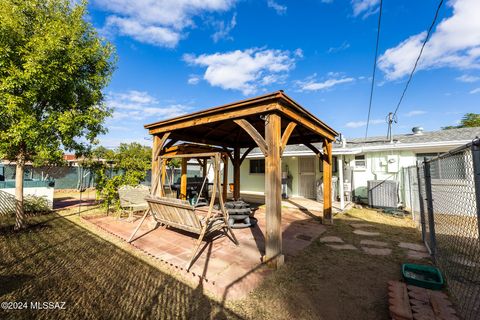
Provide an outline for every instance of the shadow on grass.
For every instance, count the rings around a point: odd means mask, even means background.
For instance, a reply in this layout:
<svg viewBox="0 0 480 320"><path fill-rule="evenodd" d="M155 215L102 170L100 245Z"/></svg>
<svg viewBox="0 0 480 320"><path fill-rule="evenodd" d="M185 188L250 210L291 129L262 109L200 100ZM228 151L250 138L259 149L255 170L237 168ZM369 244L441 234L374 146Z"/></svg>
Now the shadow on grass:
<svg viewBox="0 0 480 320"><path fill-rule="evenodd" d="M0 254L2 262L0 266L0 301L65 301L66 310L0 310L0 319L50 319L54 318L73 319L204 319L216 314L223 314L227 318L240 318L237 314L227 309L204 294L202 286L193 288L167 274L120 248L59 215L53 214L31 218L36 221L36 231L27 231L19 233L0 233ZM1 218L0 226L13 222ZM49 226L38 230L41 226Z"/></svg>

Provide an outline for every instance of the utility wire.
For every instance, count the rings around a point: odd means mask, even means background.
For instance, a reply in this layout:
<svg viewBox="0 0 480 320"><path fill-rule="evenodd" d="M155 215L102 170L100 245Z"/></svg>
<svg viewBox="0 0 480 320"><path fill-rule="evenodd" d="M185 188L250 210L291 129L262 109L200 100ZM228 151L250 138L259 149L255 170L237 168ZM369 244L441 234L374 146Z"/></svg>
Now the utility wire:
<svg viewBox="0 0 480 320"><path fill-rule="evenodd" d="M439 12L443 4L444 0L440 0L440 1L436 10L434 18L428 30L427 35L424 40L420 51L413 68L410 74L407 82L401 96L399 101L394 112L394 116L397 116L396 115L405 95L413 76L423 52L426 44L429 39L434 26L438 17Z"/></svg>
<svg viewBox="0 0 480 320"><path fill-rule="evenodd" d="M383 0L380 0L379 9L378 23L377 32L376 45L374 62L373 67L372 78L370 94L369 100L369 104L367 120L366 126L365 137L365 141L366 141L368 134L369 124L370 120L372 103L373 97L375 78L377 66L378 50L379 46L379 42L381 27L381 20L382 14Z"/></svg>

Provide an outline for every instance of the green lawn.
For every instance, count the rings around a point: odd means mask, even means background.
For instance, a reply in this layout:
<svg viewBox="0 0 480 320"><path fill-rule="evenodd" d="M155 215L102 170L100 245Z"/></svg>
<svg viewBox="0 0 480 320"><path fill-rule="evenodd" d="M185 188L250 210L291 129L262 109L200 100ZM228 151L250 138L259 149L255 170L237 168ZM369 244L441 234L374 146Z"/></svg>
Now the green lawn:
<svg viewBox="0 0 480 320"><path fill-rule="evenodd" d="M205 293L201 284L184 282L175 272L116 238L103 233L78 218L73 210L30 218L31 228L21 233L14 233L11 229L13 219L0 216L0 302L11 301L65 302L66 310L0 310L0 319L183 319L235 318L304 319L388 319L386 281L400 278L400 264L405 261L404 251L396 246L397 241L419 241L418 233L414 230L410 221L389 217L372 211L352 209L348 214L337 215L335 226L328 227L326 234L340 236L347 242L359 246L360 237L353 235L350 224L354 218L362 218L377 226L383 235L375 239L389 242L394 250L392 255L386 257L370 256L359 251L336 251L317 240L298 256L272 275L244 300L223 303Z"/></svg>

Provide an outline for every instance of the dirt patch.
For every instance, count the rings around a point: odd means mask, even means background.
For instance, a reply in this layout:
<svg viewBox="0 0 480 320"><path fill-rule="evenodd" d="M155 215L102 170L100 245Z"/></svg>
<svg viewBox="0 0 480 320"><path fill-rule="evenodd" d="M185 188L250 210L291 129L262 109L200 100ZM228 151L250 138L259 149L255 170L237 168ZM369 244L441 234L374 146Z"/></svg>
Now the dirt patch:
<svg viewBox="0 0 480 320"><path fill-rule="evenodd" d="M353 209L345 213L336 215L332 226L328 227L325 234L292 260L287 260L286 265L274 273L245 300L236 302L231 307L235 310L242 310L241 314L253 319L346 319L389 319L388 307L387 284L388 280L401 280L401 263L416 262L405 257L405 249L397 247L398 242L421 242L421 237L409 219L400 219L385 215L372 210ZM360 248L363 238L352 233L351 223L371 223L380 234L375 240L387 243L391 250L391 254L386 256L367 254L360 250L335 250L329 246L340 244L320 242L322 238L333 236L340 238L347 244Z"/></svg>
<svg viewBox="0 0 480 320"><path fill-rule="evenodd" d="M351 226L356 229L365 228L374 228L375 226L371 224L361 223L352 223Z"/></svg>

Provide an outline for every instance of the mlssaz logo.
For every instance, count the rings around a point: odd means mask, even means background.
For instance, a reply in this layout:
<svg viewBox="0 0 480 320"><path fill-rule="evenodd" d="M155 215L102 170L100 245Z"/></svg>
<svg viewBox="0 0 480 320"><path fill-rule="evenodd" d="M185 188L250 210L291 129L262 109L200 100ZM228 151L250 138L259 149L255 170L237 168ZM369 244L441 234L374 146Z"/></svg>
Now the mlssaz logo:
<svg viewBox="0 0 480 320"><path fill-rule="evenodd" d="M30 309L42 310L45 309L51 310L53 309L64 310L66 309L65 304L65 302L30 302Z"/></svg>

